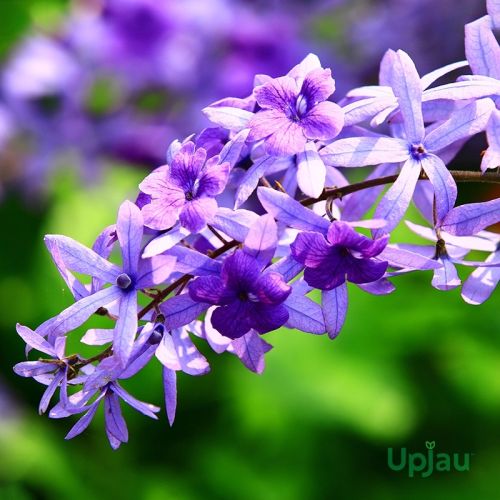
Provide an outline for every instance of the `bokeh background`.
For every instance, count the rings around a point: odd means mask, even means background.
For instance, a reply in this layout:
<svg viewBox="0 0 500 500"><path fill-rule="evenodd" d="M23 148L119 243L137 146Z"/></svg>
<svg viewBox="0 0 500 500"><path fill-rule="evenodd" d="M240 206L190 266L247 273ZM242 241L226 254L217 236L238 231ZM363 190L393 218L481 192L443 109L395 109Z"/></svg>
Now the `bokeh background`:
<svg viewBox="0 0 500 500"><path fill-rule="evenodd" d="M275 347L267 356L267 368L261 377L248 372L235 357L209 354L213 372L201 378L180 375L179 408L175 426L170 430L164 416L156 423L125 408L131 439L117 453L108 448L100 413L87 433L67 443L63 438L72 423L37 416L41 386L13 374L12 365L24 358L23 344L14 331L16 321L34 327L72 302L43 245L44 233L67 234L89 245L102 228L113 222L121 200L134 197L139 181L163 160L168 143L207 126L199 110L217 98L248 95L255 73L283 74L309 52L317 52L337 80L337 99L351 86L376 82L379 59L387 48L403 48L412 55L422 73L463 58L463 25L486 12L481 0L291 1L175 0L0 0L0 220L2 225L0 257L0 499L108 498L137 499L382 499L399 498L456 499L499 498L500 442L500 326L498 293L480 308L464 304L458 290L446 293L431 289L429 272L397 279L397 292L387 297L372 297L352 287L349 316L342 334L334 341L284 329L265 336ZM422 480L391 471L387 465L387 447L424 451L426 440L436 440L436 451L473 453L470 472L441 473ZM153 364L125 386L138 398L162 405L161 369ZM477 169L483 137L471 142L454 166ZM490 188L470 185L460 191L460 202L497 197ZM403 228L395 236L413 238ZM417 212L408 216L418 223Z"/></svg>

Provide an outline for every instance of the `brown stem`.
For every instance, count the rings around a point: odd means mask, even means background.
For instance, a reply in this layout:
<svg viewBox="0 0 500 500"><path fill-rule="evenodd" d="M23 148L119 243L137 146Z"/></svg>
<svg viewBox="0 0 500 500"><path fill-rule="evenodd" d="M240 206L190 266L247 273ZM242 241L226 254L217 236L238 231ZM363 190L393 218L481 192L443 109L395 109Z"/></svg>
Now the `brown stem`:
<svg viewBox="0 0 500 500"><path fill-rule="evenodd" d="M358 191L377 186L388 184L394 182L398 178L399 174L393 175L367 180L341 187L331 188L325 188L322 194L317 198L305 198L300 202L306 206L331 198L336 199ZM480 172L458 171L449 171L456 182L467 182L500 183L500 174L493 172L488 172L484 173ZM429 180L425 173L421 172L419 180Z"/></svg>

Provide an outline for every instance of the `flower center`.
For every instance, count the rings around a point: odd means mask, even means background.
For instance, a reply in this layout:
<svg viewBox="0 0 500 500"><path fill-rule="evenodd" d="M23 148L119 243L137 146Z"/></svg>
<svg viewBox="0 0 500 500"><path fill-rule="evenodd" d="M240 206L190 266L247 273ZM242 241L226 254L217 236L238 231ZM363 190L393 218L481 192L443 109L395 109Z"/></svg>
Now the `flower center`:
<svg viewBox="0 0 500 500"><path fill-rule="evenodd" d="M425 147L421 143L419 144L415 144L411 145L410 149L410 153L413 158L417 160L419 160L427 153Z"/></svg>
<svg viewBox="0 0 500 500"><path fill-rule="evenodd" d="M116 281L116 285L120 288L124 290L126 290L131 286L132 282L132 281L131 277L127 274L126 273L122 273L117 277Z"/></svg>

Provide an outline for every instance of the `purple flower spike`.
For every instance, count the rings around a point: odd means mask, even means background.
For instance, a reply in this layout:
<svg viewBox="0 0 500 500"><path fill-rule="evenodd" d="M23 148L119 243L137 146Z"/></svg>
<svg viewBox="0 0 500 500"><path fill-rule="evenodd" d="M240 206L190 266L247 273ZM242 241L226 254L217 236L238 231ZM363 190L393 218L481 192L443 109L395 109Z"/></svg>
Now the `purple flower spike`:
<svg viewBox="0 0 500 500"><path fill-rule="evenodd" d="M239 250L224 260L221 277L209 276L200 277L191 283L189 290L190 295L193 300L219 306L213 313L211 321L214 328L224 336L233 339L241 337L252 329L261 334L274 330L285 324L288 319L289 314L283 303L291 293L291 288L279 273L271 272L261 273L262 267L258 260L243 251Z"/></svg>
<svg viewBox="0 0 500 500"><path fill-rule="evenodd" d="M383 251L388 241L388 236L376 240L372 240L355 232L348 224L336 220L330 225L326 238L322 234L314 232L304 232L299 234L291 246L291 251L293 258L305 266L304 278L309 285L322 290L331 290L343 284L346 280L358 284L374 282L383 277L388 265L387 262L382 262L372 259Z"/></svg>
<svg viewBox="0 0 500 500"><path fill-rule="evenodd" d="M194 233L201 231L215 216L218 207L215 197L223 191L229 176L230 164L226 162L219 164L219 157L215 156L207 160L205 149L201 148L195 149L194 142L188 142L183 145L175 156L170 166L158 169L147 177L139 186L142 192L151 196L151 203L145 205L142 209L145 225L153 229L161 230L170 229L179 219L182 226Z"/></svg>
<svg viewBox="0 0 500 500"><path fill-rule="evenodd" d="M344 117L341 108L336 104L325 100L335 91L335 84L329 69L316 68L309 72L303 77L294 78L290 75L274 79L258 87L254 91L257 102L262 109L249 122L250 133L248 137L250 141L265 139L265 149L268 154L278 156L292 155L303 151L308 140L331 140L339 134L344 124Z"/></svg>

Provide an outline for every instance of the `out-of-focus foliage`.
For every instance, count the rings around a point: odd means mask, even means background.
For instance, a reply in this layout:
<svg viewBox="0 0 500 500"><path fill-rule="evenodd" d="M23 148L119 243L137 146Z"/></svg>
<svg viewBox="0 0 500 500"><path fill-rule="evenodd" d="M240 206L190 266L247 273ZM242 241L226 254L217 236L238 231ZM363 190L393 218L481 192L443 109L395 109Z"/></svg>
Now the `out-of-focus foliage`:
<svg viewBox="0 0 500 500"><path fill-rule="evenodd" d="M334 341L282 329L269 337L276 347L267 357L267 369L261 377L247 372L233 356L208 356L214 369L205 377L180 377L180 407L174 427L170 430L164 415L156 424L124 408L131 431L131 442L116 453L110 450L103 436L102 418L98 418L86 434L72 441L63 441L69 423L39 418L35 412L41 387L14 375L10 367L23 358L23 345L15 333L15 322L36 325L70 303L72 299L49 260L42 241L45 233L62 233L89 245L100 229L113 221L120 201L132 195L146 172L107 162L100 181L89 187L83 187L75 170L67 164L50 182L48 199L36 208L8 192L0 205L2 228L0 275L0 499L106 498L139 499L249 499L360 498L371 500L394 498L465 499L494 498L498 495L500 392L500 324L498 296L478 308L464 304L457 292L441 293L429 287L430 273L397 279L398 294L377 298L350 288L350 315L342 334ZM435 440L440 451L473 453L470 472L436 473L426 480L410 478L387 468L387 447L407 447L421 452L426 440ZM4 56L33 21L57 22L63 2L44 0L6 0L0 3L2 26L0 51ZM126 387L141 398L161 405L160 365L149 368ZM323 34L328 17L318 20L317 28ZM327 36L336 39L334 31Z"/></svg>

